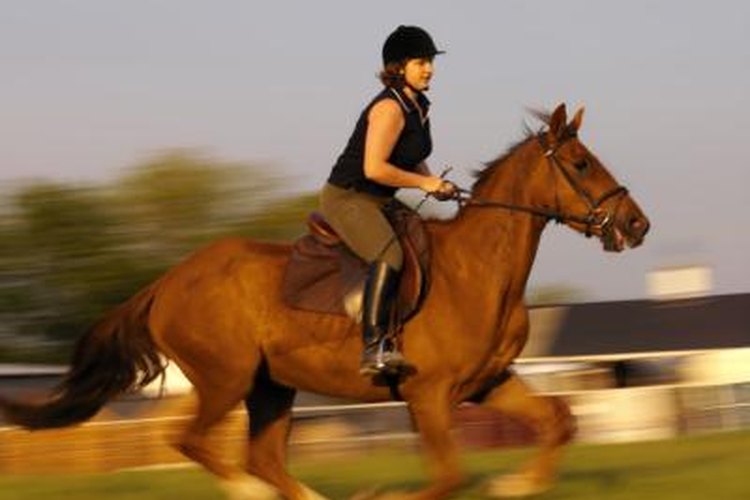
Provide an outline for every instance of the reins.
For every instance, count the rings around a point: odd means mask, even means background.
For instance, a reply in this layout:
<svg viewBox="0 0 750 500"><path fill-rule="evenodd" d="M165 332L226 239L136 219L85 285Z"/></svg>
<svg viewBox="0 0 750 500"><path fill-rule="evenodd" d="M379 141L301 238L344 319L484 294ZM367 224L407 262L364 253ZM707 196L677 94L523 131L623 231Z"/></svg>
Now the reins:
<svg viewBox="0 0 750 500"><path fill-rule="evenodd" d="M456 200L461 207L467 206L485 208L497 208L528 213L533 215L542 216L548 219L560 222L568 220L582 223L586 223L588 218L570 214L565 214L557 211L541 208L502 202L501 201L484 199L471 196L471 192L463 188L459 188Z"/></svg>

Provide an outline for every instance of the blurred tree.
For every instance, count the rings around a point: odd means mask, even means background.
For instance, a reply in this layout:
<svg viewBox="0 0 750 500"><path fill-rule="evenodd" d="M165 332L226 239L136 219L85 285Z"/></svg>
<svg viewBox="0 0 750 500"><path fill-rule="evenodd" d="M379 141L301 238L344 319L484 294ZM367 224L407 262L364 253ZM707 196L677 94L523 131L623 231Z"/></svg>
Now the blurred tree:
<svg viewBox="0 0 750 500"><path fill-rule="evenodd" d="M226 233L226 229L242 220L264 200L272 194L276 183L261 169L217 161L190 151L181 150L162 153L128 172L114 187L114 201L124 223L122 227L135 250L141 252L145 257L166 263L172 263L197 246Z"/></svg>
<svg viewBox="0 0 750 500"><path fill-rule="evenodd" d="M13 215L4 226L8 243L0 253L1 264L0 271L0 317L5 325L12 325L15 335L23 335L26 341L44 336L64 343L77 334L90 322L92 316L100 313L110 304L99 294L90 294L91 290L103 285L100 276L107 267L106 261L116 254L119 238L110 230L117 225L105 202L95 190L78 188L50 183L37 183L20 190L15 197Z"/></svg>
<svg viewBox="0 0 750 500"><path fill-rule="evenodd" d="M307 215L318 207L318 193L301 193L286 196L271 202L262 210L250 215L247 220L240 222L231 229L233 233L258 239L275 240L292 240L304 234L307 230L306 225Z"/></svg>
<svg viewBox="0 0 750 500"><path fill-rule="evenodd" d="M22 359L39 359L41 350L48 361L65 361L68 355L66 347L104 312L130 296L188 253L221 236L238 235L264 239L291 239L303 233L305 215L317 205L316 194L281 194L282 179L263 169L216 161L191 152L166 152L128 171L126 175L109 185L87 188L48 182L32 184L16 192L0 218L0 340L0 358L19 357L19 350L3 348L10 344L24 347Z"/></svg>

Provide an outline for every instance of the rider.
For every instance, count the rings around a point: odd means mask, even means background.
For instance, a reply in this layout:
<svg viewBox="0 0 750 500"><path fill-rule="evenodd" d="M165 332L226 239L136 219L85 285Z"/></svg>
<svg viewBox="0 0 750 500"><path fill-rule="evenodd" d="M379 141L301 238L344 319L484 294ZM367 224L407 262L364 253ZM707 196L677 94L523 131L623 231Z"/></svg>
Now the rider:
<svg viewBox="0 0 750 500"><path fill-rule="evenodd" d="M334 166L320 197L321 212L351 250L370 264L365 285L362 317L364 350L361 361L360 374L373 375L385 370L397 370L407 364L395 345L384 346L383 340L388 333L391 309L396 295L403 261L402 250L391 226L381 209L394 195L398 188L418 188L438 199L450 199L456 192L455 185L431 173L425 161L432 149L428 111L430 102L425 95L433 75L433 58L440 53L427 31L415 26L400 26L386 38L382 50L383 68L379 76L385 87L364 109L347 144Z"/></svg>

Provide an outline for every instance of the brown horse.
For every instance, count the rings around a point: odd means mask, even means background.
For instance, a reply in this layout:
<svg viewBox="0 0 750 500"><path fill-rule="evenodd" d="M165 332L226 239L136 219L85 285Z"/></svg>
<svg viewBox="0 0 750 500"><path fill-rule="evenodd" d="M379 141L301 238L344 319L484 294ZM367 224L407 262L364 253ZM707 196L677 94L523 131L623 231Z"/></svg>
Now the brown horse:
<svg viewBox="0 0 750 500"><path fill-rule="evenodd" d="M90 418L109 400L124 391L137 389L163 372L160 354L176 362L194 386L198 399L197 410L174 446L220 478L234 497L250 498L322 499L288 474L285 468L287 436L296 389L365 401L391 400L390 390L358 375L361 342L357 325L349 318L291 309L282 302L279 290L291 246L228 238L199 251L103 318L79 341L68 375L48 402L38 405L2 400L0 406L12 422L30 428L65 426ZM536 428L540 449L516 474L495 480L490 494L528 494L543 490L554 482L563 444L572 436L573 421L566 407L555 399L537 396L508 368L526 343L529 322L523 294L543 229L550 219L556 219L584 234L597 236L607 250L620 251L640 244L650 224L634 201L578 138L582 109L568 122L564 104L545 117L546 129L529 135L478 174L478 178L455 218L425 222L433 250L430 291L419 313L404 326L402 351L417 370L398 387L415 423L432 466L433 480L426 488L403 498L444 498L460 486L463 477L458 464L456 446L449 432L452 408L468 399L503 413L525 419ZM243 400L249 410L251 426L245 468L226 463L212 451L207 433Z"/></svg>

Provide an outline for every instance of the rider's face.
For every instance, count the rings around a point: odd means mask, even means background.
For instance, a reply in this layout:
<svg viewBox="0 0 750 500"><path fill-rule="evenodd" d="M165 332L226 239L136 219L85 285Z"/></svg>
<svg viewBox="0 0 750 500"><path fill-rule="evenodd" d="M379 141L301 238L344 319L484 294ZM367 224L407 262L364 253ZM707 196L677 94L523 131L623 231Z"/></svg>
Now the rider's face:
<svg viewBox="0 0 750 500"><path fill-rule="evenodd" d="M434 66L432 57L421 58L409 59L404 66L404 78L408 86L417 91L425 91L429 89L429 84L433 74Z"/></svg>

